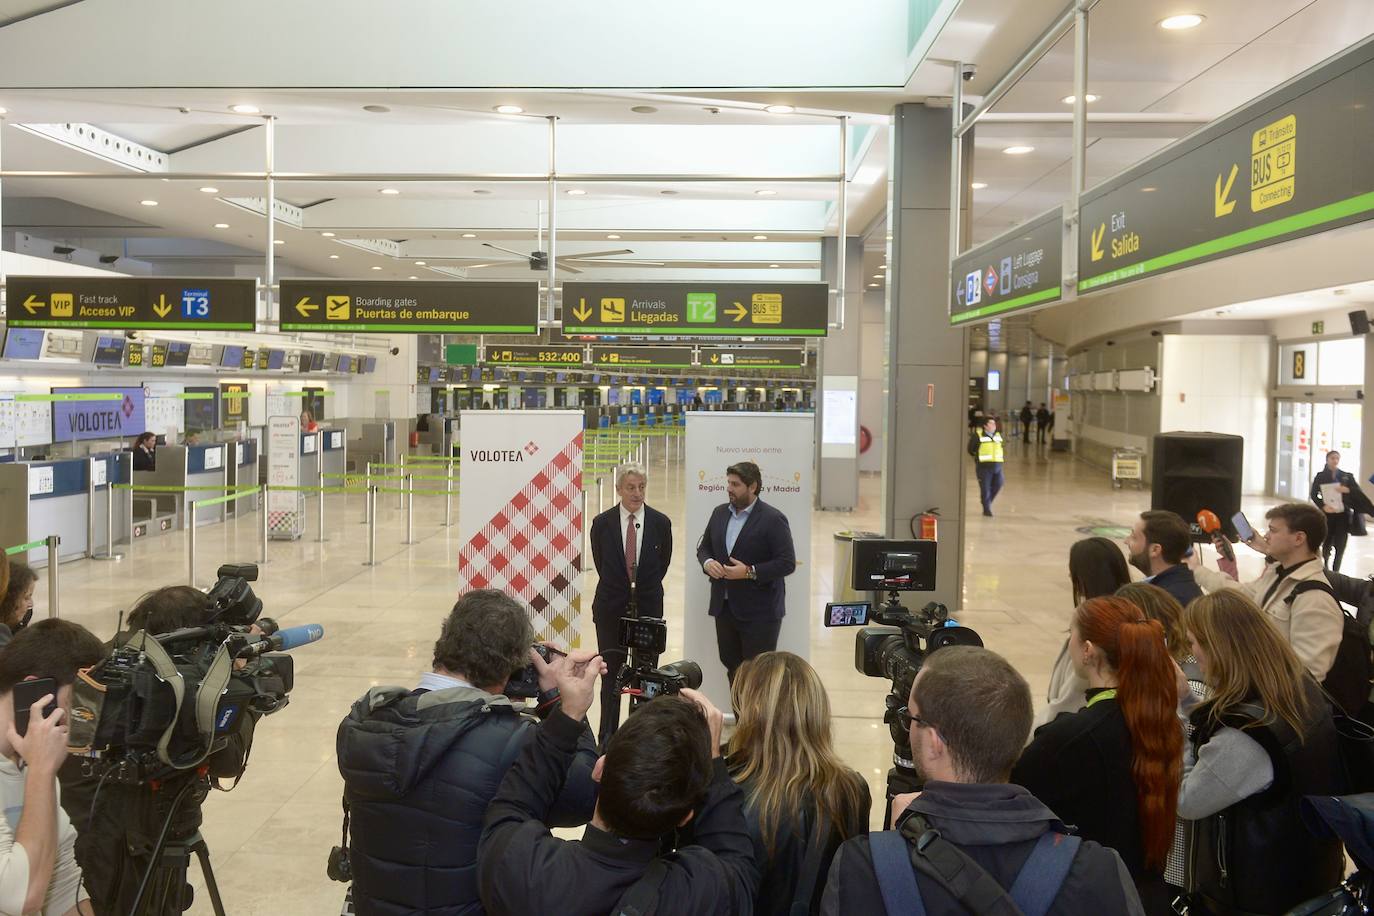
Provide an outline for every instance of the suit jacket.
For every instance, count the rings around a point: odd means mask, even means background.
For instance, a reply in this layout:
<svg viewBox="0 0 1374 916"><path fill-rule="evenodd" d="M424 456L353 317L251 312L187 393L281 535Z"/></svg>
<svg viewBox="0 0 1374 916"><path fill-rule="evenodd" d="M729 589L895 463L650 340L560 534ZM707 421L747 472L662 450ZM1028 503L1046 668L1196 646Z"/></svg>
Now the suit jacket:
<svg viewBox="0 0 1374 916"><path fill-rule="evenodd" d="M629 598L629 578L625 563L624 533L620 525L620 503L593 518L589 539L593 562L598 574L598 582L593 599L593 618L606 616L618 618L626 612ZM671 523L667 516L645 504L637 548L636 589L640 616L661 617L663 612L663 579L670 566L672 551Z"/></svg>
<svg viewBox="0 0 1374 916"><path fill-rule="evenodd" d="M722 504L713 511L697 548L698 565L703 565L711 558L727 566L732 556L745 565L755 567L757 579L711 579L710 616L718 616L724 603L728 598L731 614L742 620L781 619L785 614L785 593L784 578L796 569L795 550L788 521L783 512L757 499L738 536L732 553L726 550L726 530L730 515L730 504Z"/></svg>

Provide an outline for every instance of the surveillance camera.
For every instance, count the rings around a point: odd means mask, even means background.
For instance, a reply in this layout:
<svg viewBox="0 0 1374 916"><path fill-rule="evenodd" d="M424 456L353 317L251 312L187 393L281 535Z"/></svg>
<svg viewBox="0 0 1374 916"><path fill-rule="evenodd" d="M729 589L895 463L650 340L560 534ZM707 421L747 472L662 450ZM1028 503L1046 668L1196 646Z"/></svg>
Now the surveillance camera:
<svg viewBox="0 0 1374 916"><path fill-rule="evenodd" d="M54 254L69 256L77 250L73 247L60 245L54 245L52 250Z"/></svg>
<svg viewBox="0 0 1374 916"><path fill-rule="evenodd" d="M389 353L393 356L399 355L400 351L398 347L392 347Z"/></svg>
<svg viewBox="0 0 1374 916"><path fill-rule="evenodd" d="M969 81L973 78L977 71L977 64L966 63L961 66L961 75L964 81Z"/></svg>
<svg viewBox="0 0 1374 916"><path fill-rule="evenodd" d="M140 333L136 330L129 330L125 332L125 334L127 339L131 341L136 341L140 339Z"/></svg>
<svg viewBox="0 0 1374 916"><path fill-rule="evenodd" d="M103 264L110 265L114 264L119 260L119 256L113 255L101 255L99 258L99 262Z"/></svg>

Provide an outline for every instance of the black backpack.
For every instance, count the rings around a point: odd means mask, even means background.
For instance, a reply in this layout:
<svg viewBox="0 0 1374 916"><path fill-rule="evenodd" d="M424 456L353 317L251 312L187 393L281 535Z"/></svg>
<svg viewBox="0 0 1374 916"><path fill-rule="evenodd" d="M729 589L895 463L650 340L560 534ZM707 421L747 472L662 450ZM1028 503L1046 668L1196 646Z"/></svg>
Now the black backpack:
<svg viewBox="0 0 1374 916"><path fill-rule="evenodd" d="M1323 579L1309 579L1297 583L1293 590L1284 600L1290 608L1297 597L1307 592L1318 591L1326 593L1341 612L1343 619L1343 634L1333 663L1322 685L1327 694L1351 717L1361 717L1369 701L1371 676L1374 676L1374 662L1371 657L1371 644L1369 622L1359 620L1357 616L1346 613L1328 582Z"/></svg>

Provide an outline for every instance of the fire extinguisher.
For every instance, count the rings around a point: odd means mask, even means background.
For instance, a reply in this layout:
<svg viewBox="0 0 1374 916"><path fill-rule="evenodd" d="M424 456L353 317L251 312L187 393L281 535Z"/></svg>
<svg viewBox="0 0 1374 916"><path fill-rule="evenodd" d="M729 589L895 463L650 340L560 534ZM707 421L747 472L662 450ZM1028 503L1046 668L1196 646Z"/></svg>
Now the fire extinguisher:
<svg viewBox="0 0 1374 916"><path fill-rule="evenodd" d="M938 541L938 525L939 511L938 507L932 507L914 516L911 521L911 534L914 539Z"/></svg>

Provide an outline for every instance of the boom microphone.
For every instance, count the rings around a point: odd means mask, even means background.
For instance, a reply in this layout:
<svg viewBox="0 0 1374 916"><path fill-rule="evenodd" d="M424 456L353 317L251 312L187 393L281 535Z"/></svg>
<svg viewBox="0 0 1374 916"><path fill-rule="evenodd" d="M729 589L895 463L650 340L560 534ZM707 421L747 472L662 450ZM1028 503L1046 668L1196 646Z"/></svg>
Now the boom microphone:
<svg viewBox="0 0 1374 916"><path fill-rule="evenodd" d="M1197 523L1203 532L1209 534L1213 543L1219 552L1229 561L1234 561L1235 557L1234 551L1229 541L1221 530L1220 520L1214 512L1208 509L1203 509L1198 512L1196 517Z"/></svg>
<svg viewBox="0 0 1374 916"><path fill-rule="evenodd" d="M277 630L274 634L260 637L256 642L251 643L238 653L238 658L249 658L273 651L288 651L319 640L324 636L322 624L309 624Z"/></svg>

